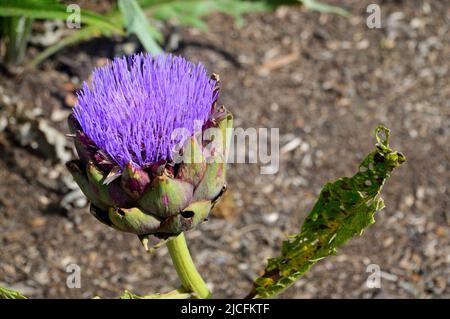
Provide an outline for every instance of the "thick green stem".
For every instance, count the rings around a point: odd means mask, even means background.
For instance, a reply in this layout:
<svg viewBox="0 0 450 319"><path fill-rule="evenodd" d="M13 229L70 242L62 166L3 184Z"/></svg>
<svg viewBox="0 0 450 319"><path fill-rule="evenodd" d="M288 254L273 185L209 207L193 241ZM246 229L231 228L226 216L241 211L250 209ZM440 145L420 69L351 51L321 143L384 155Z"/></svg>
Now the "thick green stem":
<svg viewBox="0 0 450 319"><path fill-rule="evenodd" d="M182 284L183 288L190 292L193 292L199 298L203 299L212 297L204 281L198 272L194 264L189 252L183 232L180 235L168 241L167 246L174 265Z"/></svg>

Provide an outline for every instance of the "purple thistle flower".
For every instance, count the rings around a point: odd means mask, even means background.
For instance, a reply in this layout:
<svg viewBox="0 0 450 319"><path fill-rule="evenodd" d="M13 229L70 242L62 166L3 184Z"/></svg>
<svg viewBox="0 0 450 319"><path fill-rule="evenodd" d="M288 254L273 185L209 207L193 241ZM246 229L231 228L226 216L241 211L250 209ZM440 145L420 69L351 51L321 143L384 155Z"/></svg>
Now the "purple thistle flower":
<svg viewBox="0 0 450 319"><path fill-rule="evenodd" d="M137 54L127 58L117 58L111 64L95 70L92 77L92 85L84 84L78 95L78 102L68 120L69 129L74 135L74 143L79 158L65 163L75 181L91 203L91 213L103 223L116 229L144 236L154 235L160 238L166 238L191 229L206 219L211 209L225 191L226 165L225 161L229 140L216 139L217 134L224 136L233 126L233 115L223 106L217 106L219 76L208 77L204 65L191 63L180 57ZM215 138L202 138L211 132Z"/></svg>
<svg viewBox="0 0 450 319"><path fill-rule="evenodd" d="M84 132L99 148L103 150L123 169L130 161L142 167L163 160L172 160L173 151L176 146L190 136L207 121L213 104L217 98L217 94L214 90L216 82L209 78L202 64L194 64L181 57L169 55L152 56L147 54L138 54L130 57L117 58L111 63L94 71L92 78L92 90L85 81L78 95L78 102L74 109L74 115ZM175 139L171 136L176 129L182 129L186 134Z"/></svg>

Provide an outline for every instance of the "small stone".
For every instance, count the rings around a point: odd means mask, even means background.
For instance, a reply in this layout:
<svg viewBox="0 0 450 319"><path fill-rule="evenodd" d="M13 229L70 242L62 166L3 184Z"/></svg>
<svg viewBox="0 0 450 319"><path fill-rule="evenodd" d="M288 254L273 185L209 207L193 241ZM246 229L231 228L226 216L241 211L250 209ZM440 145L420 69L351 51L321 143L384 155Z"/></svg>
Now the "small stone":
<svg viewBox="0 0 450 319"><path fill-rule="evenodd" d="M36 228L43 226L46 224L46 219L43 217L36 217L32 219L31 219L30 223L31 227Z"/></svg>
<svg viewBox="0 0 450 319"><path fill-rule="evenodd" d="M388 237L384 240L383 245L384 247L388 247L391 246L394 241L394 238L392 237Z"/></svg>
<svg viewBox="0 0 450 319"><path fill-rule="evenodd" d="M279 218L279 214L276 212L272 212L274 213L270 213L263 216L264 222L269 225L273 225Z"/></svg>
<svg viewBox="0 0 450 319"><path fill-rule="evenodd" d="M404 204L408 207L412 207L414 203L415 199L414 201L414 196L410 194L411 195L407 195L404 199Z"/></svg>
<svg viewBox="0 0 450 319"><path fill-rule="evenodd" d="M49 275L48 272L49 271L43 270L39 272L37 272L34 276L34 280L40 284L41 285L47 285L50 281Z"/></svg>

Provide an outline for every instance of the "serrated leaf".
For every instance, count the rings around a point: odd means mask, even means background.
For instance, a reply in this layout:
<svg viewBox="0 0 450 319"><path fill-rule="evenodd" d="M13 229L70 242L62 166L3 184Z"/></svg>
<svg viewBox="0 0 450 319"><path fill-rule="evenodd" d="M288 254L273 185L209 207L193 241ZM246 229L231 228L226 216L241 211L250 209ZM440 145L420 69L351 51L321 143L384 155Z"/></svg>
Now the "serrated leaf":
<svg viewBox="0 0 450 319"><path fill-rule="evenodd" d="M1 287L0 288L0 299L28 299L19 292L9 289Z"/></svg>
<svg viewBox="0 0 450 319"><path fill-rule="evenodd" d="M71 12L67 12L67 8L56 0L42 0L38 1L34 0L2 0L0 3L0 16L8 17L11 16L21 16L38 19L48 19L65 20L70 16ZM80 10L80 18L81 22L89 25L93 25L104 28L111 31L121 31L121 26L113 23L107 18L94 12L86 10Z"/></svg>
<svg viewBox="0 0 450 319"><path fill-rule="evenodd" d="M342 245L356 235L361 235L364 229L374 223L374 214L385 206L380 196L382 186L393 170L404 162L405 158L401 153L391 150L389 146L389 130L383 126L379 126L376 130L376 137L378 141L375 150L368 155L361 164L357 173L352 177L344 177L324 186L315 205L302 226L300 233L283 242L281 256L276 258L269 259L263 275L255 280L253 290L248 297L253 298L266 298L276 295L291 285L319 260L336 253L336 248Z"/></svg>
<svg viewBox="0 0 450 319"><path fill-rule="evenodd" d="M155 27L151 25L141 8L136 0L119 0L118 4L119 8L122 13L126 28L129 33L133 33L137 36L144 47L150 53L155 55L159 54L163 52L157 41L162 40L162 36L159 30Z"/></svg>

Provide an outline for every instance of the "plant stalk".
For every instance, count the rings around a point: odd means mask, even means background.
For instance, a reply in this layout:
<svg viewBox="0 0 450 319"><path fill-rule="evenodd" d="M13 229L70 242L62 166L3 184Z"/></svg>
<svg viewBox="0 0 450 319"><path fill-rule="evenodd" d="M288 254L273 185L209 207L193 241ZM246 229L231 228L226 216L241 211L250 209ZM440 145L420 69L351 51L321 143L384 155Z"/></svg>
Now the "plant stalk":
<svg viewBox="0 0 450 319"><path fill-rule="evenodd" d="M196 297L202 299L206 299L212 297L204 281L198 272L193 262L187 246L184 234L182 232L181 234L167 242L167 246L174 265L183 287L187 291L195 293Z"/></svg>
<svg viewBox="0 0 450 319"><path fill-rule="evenodd" d="M22 61L25 55L28 40L31 33L32 21L34 21L30 18L22 17L5 17L1 19L2 27L2 36L5 42L6 50L4 58L4 64L7 66L17 66L22 63Z"/></svg>

